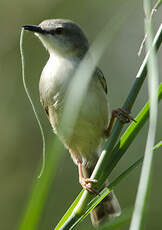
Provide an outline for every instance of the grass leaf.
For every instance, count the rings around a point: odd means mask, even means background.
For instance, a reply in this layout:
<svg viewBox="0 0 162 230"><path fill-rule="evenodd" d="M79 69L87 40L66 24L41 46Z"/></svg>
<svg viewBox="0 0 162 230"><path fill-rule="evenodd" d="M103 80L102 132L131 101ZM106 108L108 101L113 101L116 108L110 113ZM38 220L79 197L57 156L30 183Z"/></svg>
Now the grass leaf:
<svg viewBox="0 0 162 230"><path fill-rule="evenodd" d="M63 148L57 138L53 139L53 137L48 145L47 157L48 156L46 163L46 168L45 166L44 172L40 179L36 178L35 179L33 185L32 191L28 202L21 219L21 222L18 228L20 230L34 230L38 229L39 223L44 206L44 205L46 201L48 192L51 185L53 181L53 179L56 173L57 166L59 162L61 155L62 150ZM55 153L54 155L54 151L55 149Z"/></svg>
<svg viewBox="0 0 162 230"><path fill-rule="evenodd" d="M113 182L108 185L109 186L105 188L99 193L101 194L97 196L88 204L86 212L81 216L78 220L70 229L72 229L79 223L88 216L89 213L104 199L111 191L116 185L120 183L121 179L122 180L130 173L142 162L143 158L142 156L140 159L139 159L129 167L120 174L117 178L113 180Z"/></svg>
<svg viewBox="0 0 162 230"><path fill-rule="evenodd" d="M144 160L137 193L134 211L133 214L130 227L130 230L137 230L142 229L142 225L145 213L145 209L147 201L149 189L150 179L152 171L153 148L155 139L157 119L158 107L157 89L158 87L158 73L157 60L154 47L152 45L153 40L153 36L151 20L150 13L151 15L151 1L145 0L144 1L144 8L146 17L145 22L145 30L147 34L146 44L146 48L148 52L150 52L149 58L148 61L148 87L150 102L150 113L149 128L146 146Z"/></svg>
<svg viewBox="0 0 162 230"><path fill-rule="evenodd" d="M159 143L154 146L154 150L155 150L159 149L162 145L162 141L159 142Z"/></svg>

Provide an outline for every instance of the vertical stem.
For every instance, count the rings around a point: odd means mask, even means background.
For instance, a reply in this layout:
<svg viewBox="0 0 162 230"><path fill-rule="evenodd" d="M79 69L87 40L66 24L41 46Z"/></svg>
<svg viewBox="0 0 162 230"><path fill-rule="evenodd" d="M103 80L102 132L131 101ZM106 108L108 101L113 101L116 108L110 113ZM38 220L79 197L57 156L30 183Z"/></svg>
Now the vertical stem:
<svg viewBox="0 0 162 230"><path fill-rule="evenodd" d="M158 108L158 98L157 94L158 84L158 74L157 61L155 53L154 47L152 47L153 36L152 35L151 14L151 1L149 0L144 0L144 8L146 16L145 23L145 31L148 35L146 41L146 49L151 51L150 52L150 53L148 61L148 74L149 72L148 81L148 87L150 102L150 118L148 135L145 152L145 155L140 178L136 200L132 219L130 227L130 230L137 230L141 229L144 216L144 213L147 199L148 195L150 179L152 166L153 153L153 149L156 131L157 118Z"/></svg>

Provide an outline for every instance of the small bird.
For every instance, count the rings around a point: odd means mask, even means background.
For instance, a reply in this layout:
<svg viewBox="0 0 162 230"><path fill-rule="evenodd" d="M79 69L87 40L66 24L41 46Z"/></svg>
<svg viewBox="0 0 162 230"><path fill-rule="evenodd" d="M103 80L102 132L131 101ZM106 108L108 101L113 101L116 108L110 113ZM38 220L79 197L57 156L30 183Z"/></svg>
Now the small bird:
<svg viewBox="0 0 162 230"><path fill-rule="evenodd" d="M107 84L103 74L99 67L96 67L91 78L83 103L82 102L73 130L69 125L63 129L59 129L66 97L66 93L70 81L75 77L75 73L79 65L89 50L89 44L87 39L80 27L77 24L70 20L64 19L51 19L41 22L38 26L34 25L27 25L23 26L24 29L35 33L48 51L50 56L42 72L39 85L40 96L40 100L53 129L63 143L68 149L71 156L74 162L78 167L79 175L79 181L83 188L91 192L95 192L90 183L97 183L97 179L90 179L91 174L95 166L98 159L98 149L102 141L109 136L113 125L114 118L117 117L122 121L120 114L124 114L128 123L131 119L124 110L120 109L113 111L111 119L109 119L109 103L107 93ZM103 200L91 213L91 219L94 226L97 226L104 221L120 214L120 205L113 191L112 193ZM71 129L71 136L66 134ZM89 61L91 61L91 53L88 57Z"/></svg>

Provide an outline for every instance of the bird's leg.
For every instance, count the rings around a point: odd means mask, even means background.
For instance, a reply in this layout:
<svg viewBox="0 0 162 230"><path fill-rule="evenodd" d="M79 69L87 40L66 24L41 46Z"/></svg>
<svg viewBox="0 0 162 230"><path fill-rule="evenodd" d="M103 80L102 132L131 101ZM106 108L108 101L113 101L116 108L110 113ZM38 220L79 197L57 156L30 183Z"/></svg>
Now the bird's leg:
<svg viewBox="0 0 162 230"><path fill-rule="evenodd" d="M78 160L77 164L78 166L79 178L79 182L83 188L90 192L91 192L98 195L98 192L94 189L92 188L90 183L95 183L95 185L98 181L96 179L84 178L82 170L82 162Z"/></svg>
<svg viewBox="0 0 162 230"><path fill-rule="evenodd" d="M120 122L124 123L122 124L129 123L132 119L132 121L136 122L129 114L129 112L121 108L120 108L113 110L112 113L108 128L105 131L105 136L108 138L110 136L111 132L114 122L115 118L117 118Z"/></svg>

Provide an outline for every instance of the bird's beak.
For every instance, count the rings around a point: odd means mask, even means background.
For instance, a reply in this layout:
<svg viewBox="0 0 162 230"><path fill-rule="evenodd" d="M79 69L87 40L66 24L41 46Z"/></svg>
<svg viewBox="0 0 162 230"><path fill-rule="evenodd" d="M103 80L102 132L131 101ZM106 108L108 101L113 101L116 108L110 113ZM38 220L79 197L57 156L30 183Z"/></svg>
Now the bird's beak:
<svg viewBox="0 0 162 230"><path fill-rule="evenodd" d="M45 32L40 26L34 25L25 25L21 27L25 28L23 29L26 30L33 32L44 34Z"/></svg>

